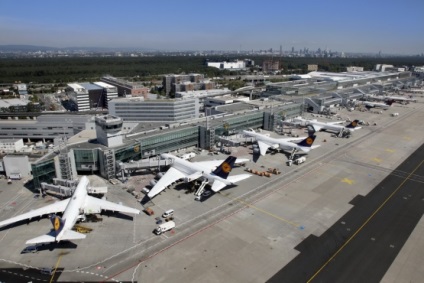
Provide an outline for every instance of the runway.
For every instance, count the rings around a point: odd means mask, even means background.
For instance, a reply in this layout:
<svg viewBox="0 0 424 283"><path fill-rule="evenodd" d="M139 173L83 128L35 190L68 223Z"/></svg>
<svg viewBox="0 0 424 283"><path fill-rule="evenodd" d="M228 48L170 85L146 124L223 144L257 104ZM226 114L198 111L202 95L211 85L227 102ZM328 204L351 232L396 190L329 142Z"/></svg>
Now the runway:
<svg viewBox="0 0 424 283"><path fill-rule="evenodd" d="M422 190L424 181L424 144L392 172L407 172L404 177L394 173L390 174L365 197L357 196L350 202L355 206L320 237L310 236L295 248L301 253L267 282L380 282L394 260L423 215L424 211L424 191Z"/></svg>

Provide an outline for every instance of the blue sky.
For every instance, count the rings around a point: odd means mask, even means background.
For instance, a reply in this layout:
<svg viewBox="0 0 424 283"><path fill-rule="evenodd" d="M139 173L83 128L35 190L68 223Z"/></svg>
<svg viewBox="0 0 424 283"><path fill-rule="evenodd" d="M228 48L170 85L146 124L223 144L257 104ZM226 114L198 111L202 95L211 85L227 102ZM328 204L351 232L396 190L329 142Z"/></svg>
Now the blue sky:
<svg viewBox="0 0 424 283"><path fill-rule="evenodd" d="M284 50L307 47L314 50L318 48L349 52L376 52L403 54L416 54L424 52L424 0L385 1L377 0L335 1L331 0L275 1L248 0L236 1L229 0L199 1L186 0L180 1L144 1L76 0L68 1L0 0L0 44L22 44L61 47L134 47L167 50L254 50L274 48L278 51L281 44Z"/></svg>

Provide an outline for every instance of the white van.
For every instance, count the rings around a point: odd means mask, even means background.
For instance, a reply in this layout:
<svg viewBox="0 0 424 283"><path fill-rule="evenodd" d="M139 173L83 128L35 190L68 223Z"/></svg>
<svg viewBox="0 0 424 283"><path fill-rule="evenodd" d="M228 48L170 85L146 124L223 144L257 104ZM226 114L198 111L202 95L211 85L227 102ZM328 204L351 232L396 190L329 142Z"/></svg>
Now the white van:
<svg viewBox="0 0 424 283"><path fill-rule="evenodd" d="M172 209L165 211L162 216L163 218L167 218L168 217L173 216L174 212L174 210Z"/></svg>

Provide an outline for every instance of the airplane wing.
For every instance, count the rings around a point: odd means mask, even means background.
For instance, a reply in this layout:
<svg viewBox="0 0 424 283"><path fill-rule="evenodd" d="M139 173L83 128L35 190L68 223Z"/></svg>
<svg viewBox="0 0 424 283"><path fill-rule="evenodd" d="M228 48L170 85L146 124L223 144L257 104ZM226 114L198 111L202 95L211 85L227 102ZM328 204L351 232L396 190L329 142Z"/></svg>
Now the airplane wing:
<svg viewBox="0 0 424 283"><path fill-rule="evenodd" d="M6 226L20 221L33 218L42 216L48 214L63 212L68 204L70 199L67 199L36 209L28 212L8 219L0 222L0 227Z"/></svg>
<svg viewBox="0 0 424 283"><path fill-rule="evenodd" d="M257 141L258 144L260 149L260 154L263 156L265 156L266 152L270 146L270 145L267 144L261 141Z"/></svg>
<svg viewBox="0 0 424 283"><path fill-rule="evenodd" d="M90 210L97 212L99 210L97 209L103 210L116 211L126 213L139 214L140 210L136 209L126 206L118 204L108 201L89 196L86 196L84 207L84 211L89 212L90 212Z"/></svg>
<svg viewBox="0 0 424 283"><path fill-rule="evenodd" d="M217 192L224 188L226 186L228 186L226 184L220 181L216 180L215 180L212 185L211 187L212 191Z"/></svg>
<svg viewBox="0 0 424 283"><path fill-rule="evenodd" d="M253 175L247 174L238 174L240 175L230 176L225 180L232 182L230 183L235 183L248 178L252 176ZM217 192L224 188L226 186L227 186L226 184L218 180L215 180L212 185L211 187L212 191Z"/></svg>
<svg viewBox="0 0 424 283"><path fill-rule="evenodd" d="M171 166L165 174L164 174L150 191L148 194L148 198L152 198L158 194L162 191L168 186L172 184L174 182L178 180L187 176L187 175L180 171L172 167Z"/></svg>
<svg viewBox="0 0 424 283"><path fill-rule="evenodd" d="M289 138L285 138L277 139L282 142L298 141L303 140L307 137L293 137Z"/></svg>
<svg viewBox="0 0 424 283"><path fill-rule="evenodd" d="M232 183L235 183L243 180L248 178L252 176L253 175L247 174L240 174L238 175L230 176L226 179Z"/></svg>
<svg viewBox="0 0 424 283"><path fill-rule="evenodd" d="M55 242L56 241L55 232L56 231L52 231L45 235L44 235L31 239L26 242L26 244L33 244L46 243ZM70 230L66 230L60 240L73 240L82 239L86 238L86 235Z"/></svg>

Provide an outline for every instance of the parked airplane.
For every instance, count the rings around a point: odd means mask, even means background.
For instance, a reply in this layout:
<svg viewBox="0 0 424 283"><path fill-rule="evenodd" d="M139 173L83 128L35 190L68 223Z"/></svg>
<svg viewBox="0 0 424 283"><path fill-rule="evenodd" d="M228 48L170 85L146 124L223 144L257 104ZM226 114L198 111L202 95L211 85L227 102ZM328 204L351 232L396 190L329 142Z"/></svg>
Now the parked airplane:
<svg viewBox="0 0 424 283"><path fill-rule="evenodd" d="M406 97L398 96L385 96L385 100L388 101L398 102L403 103L416 102L416 99Z"/></svg>
<svg viewBox="0 0 424 283"><path fill-rule="evenodd" d="M31 239L26 242L28 244L32 244L54 242L58 242L62 240L71 240L82 239L86 237L86 235L73 231L72 229L78 219L82 218L81 214L88 214L99 213L103 210L117 211L126 213L139 214L139 210L93 197L87 195L87 188L89 185L89 181L87 177L83 176L80 181L71 198L60 201L46 206L0 222L0 227L1 227L24 220L42 216L42 215L51 214L50 218L54 229L47 234ZM60 217L54 214L62 211L64 216Z"/></svg>
<svg viewBox="0 0 424 283"><path fill-rule="evenodd" d="M358 127L359 120L355 120L350 123L347 125L340 125L343 121L331 122L320 122L315 119L311 120L304 119L300 117L298 117L293 119L293 122L298 122L302 124L307 126L310 125L314 130L315 131L326 131L336 133L340 136L346 131L352 132L353 131L361 128L362 127Z"/></svg>
<svg viewBox="0 0 424 283"><path fill-rule="evenodd" d="M177 157L171 154L167 154L163 153L160 158L172 160L172 165L168 170L159 180L149 192L147 197L153 198L174 182L180 179L184 179L187 182L191 182L203 176L205 182L212 184L211 189L216 193L228 185L231 185L252 176L249 174L242 174L234 176L228 176L236 162L236 157L230 156L224 162L217 160L213 161L191 162ZM248 159L240 160L239 158L238 162L246 162Z"/></svg>
<svg viewBox="0 0 424 283"><path fill-rule="evenodd" d="M390 109L389 108L393 103L393 101L389 100L384 103L373 102L369 101L363 101L359 104L364 104L367 109L374 108L380 108L384 110Z"/></svg>
<svg viewBox="0 0 424 283"><path fill-rule="evenodd" d="M416 99L412 98L412 96L406 97L408 96L372 96L370 95L366 98L373 100L385 101L389 101L403 103L416 102Z"/></svg>
<svg viewBox="0 0 424 283"><path fill-rule="evenodd" d="M315 135L306 137L298 138L286 138L280 139L276 138L272 138L266 135L254 132L255 131L248 131L244 130L243 132L246 136L255 138L259 146L261 156L264 156L269 148L283 150L291 153L289 159L291 161L296 153L301 152L308 153L312 149L319 147L319 145L312 146L316 137ZM302 140L298 143L295 143L296 140Z"/></svg>

